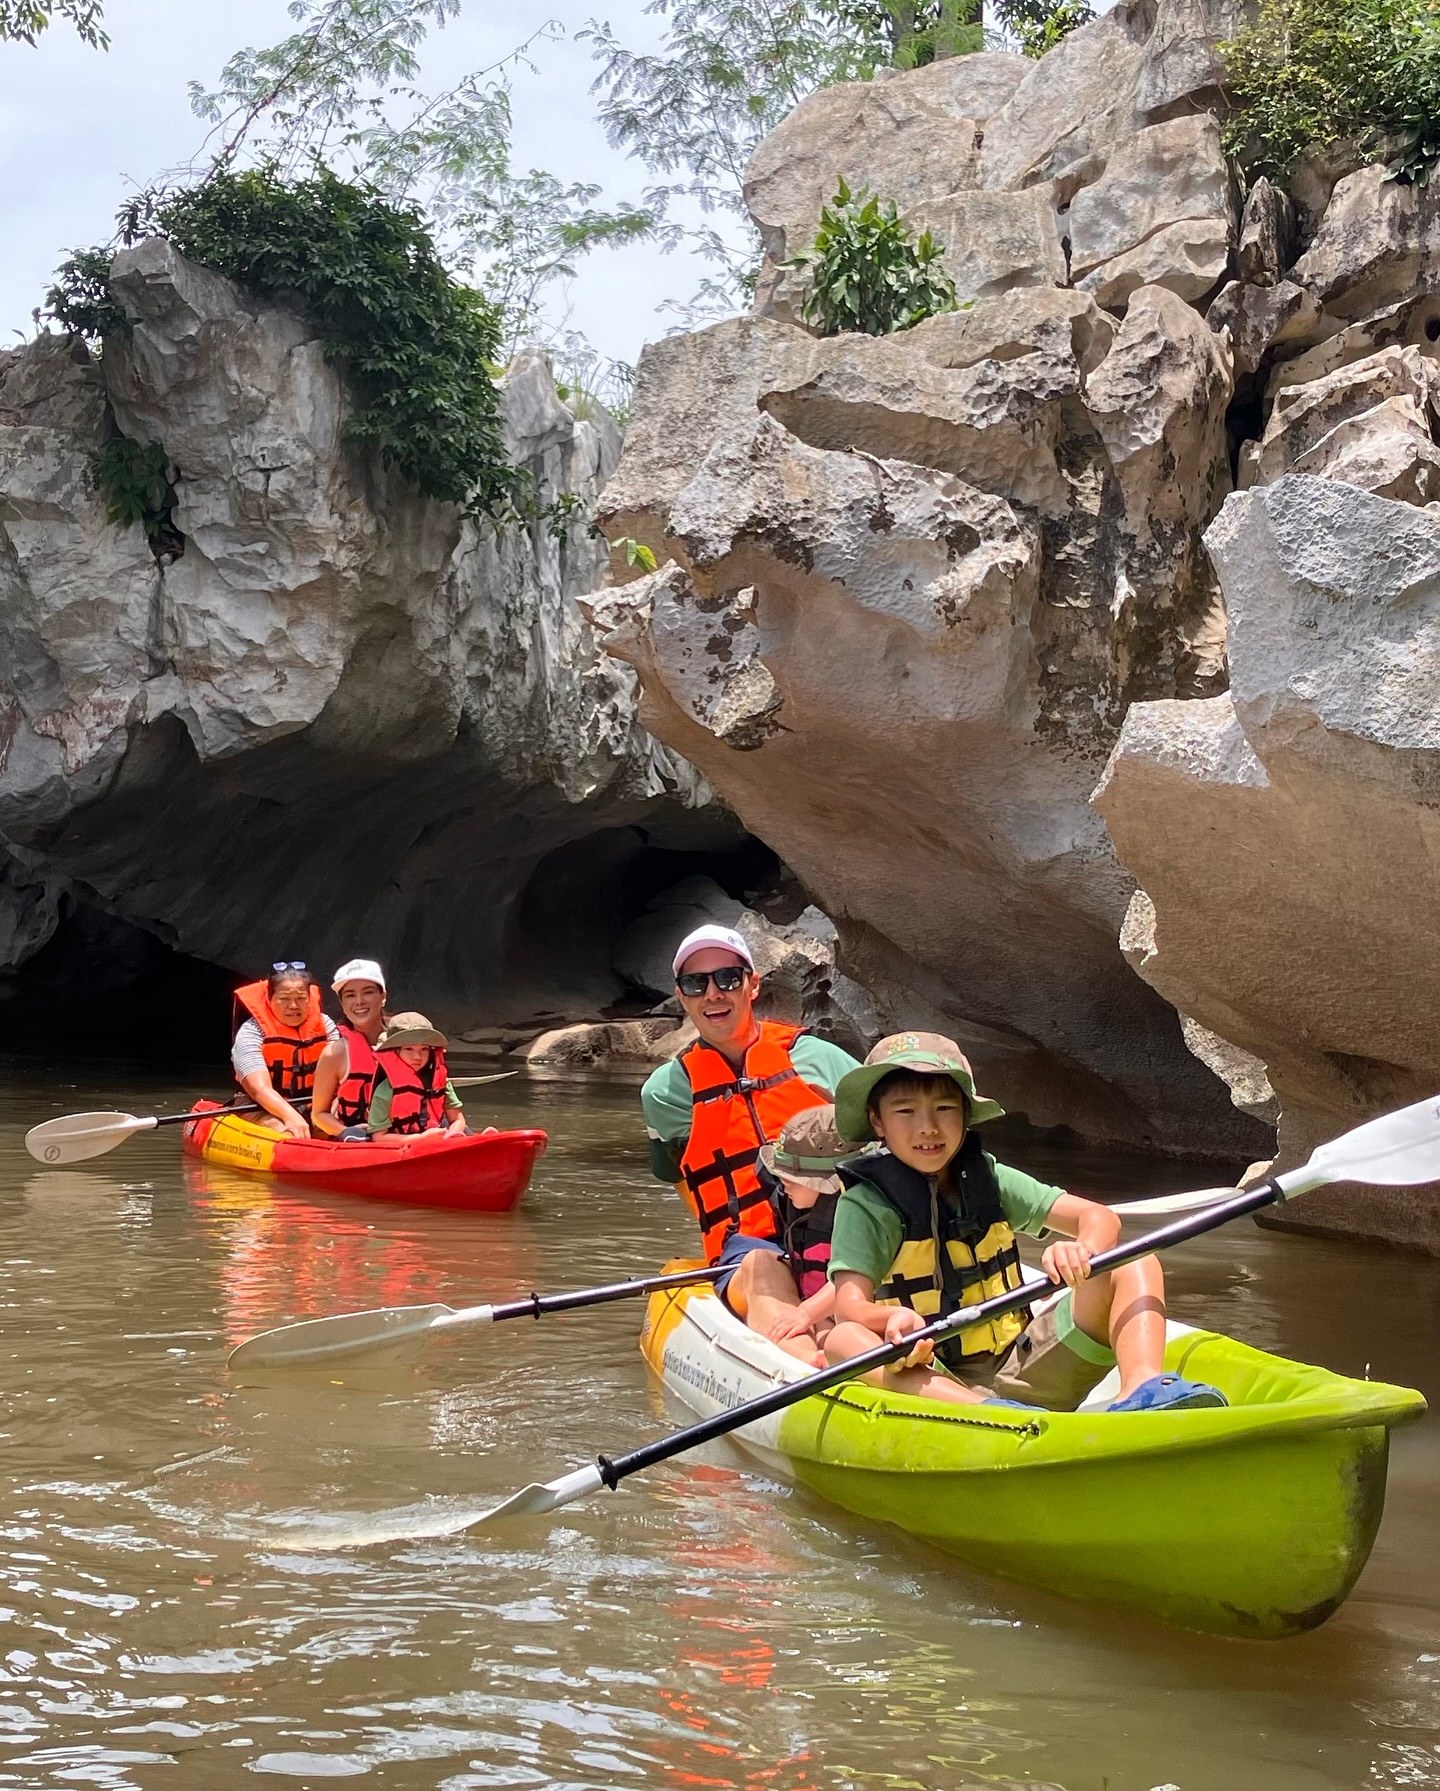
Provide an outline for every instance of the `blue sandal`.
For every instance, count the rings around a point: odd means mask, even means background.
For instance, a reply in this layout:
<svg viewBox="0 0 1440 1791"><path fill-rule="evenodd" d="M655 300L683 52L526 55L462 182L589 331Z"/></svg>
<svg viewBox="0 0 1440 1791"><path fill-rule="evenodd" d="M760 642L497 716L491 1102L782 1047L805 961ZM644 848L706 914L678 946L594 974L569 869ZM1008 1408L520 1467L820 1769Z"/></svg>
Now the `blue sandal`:
<svg viewBox="0 0 1440 1791"><path fill-rule="evenodd" d="M1230 1403L1220 1390L1208 1384L1188 1380L1171 1372L1150 1377L1128 1396L1111 1404L1107 1409L1113 1413L1163 1411L1225 1407Z"/></svg>

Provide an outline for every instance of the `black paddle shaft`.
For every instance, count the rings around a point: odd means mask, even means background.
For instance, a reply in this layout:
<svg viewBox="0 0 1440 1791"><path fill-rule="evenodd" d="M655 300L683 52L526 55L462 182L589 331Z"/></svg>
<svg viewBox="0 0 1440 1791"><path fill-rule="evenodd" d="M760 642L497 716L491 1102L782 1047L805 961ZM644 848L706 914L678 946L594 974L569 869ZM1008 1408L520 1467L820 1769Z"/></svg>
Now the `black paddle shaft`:
<svg viewBox="0 0 1440 1791"><path fill-rule="evenodd" d="M491 1312L492 1322L525 1317L539 1319L542 1315L623 1300L645 1293L701 1283L729 1270L718 1263L661 1276L636 1279L589 1289L576 1290L548 1295L532 1294L523 1299L493 1306Z"/></svg>
<svg viewBox="0 0 1440 1791"><path fill-rule="evenodd" d="M260 1111L259 1104L252 1101L199 1110L191 1110L181 1114L158 1116L155 1121L155 1125L186 1124L203 1119L212 1119L228 1115ZM314 1098L311 1094L293 1097L282 1096L292 1106L297 1108L310 1104Z"/></svg>
<svg viewBox="0 0 1440 1791"><path fill-rule="evenodd" d="M1033 1280L1019 1288L938 1319L893 1344L886 1344L796 1381L783 1384L766 1393L617 1458L597 1457L597 1465L605 1484L613 1489L626 1477L667 1460L876 1368L904 1360L921 1341L940 1342L963 1330L1026 1306L1051 1285ZM1273 1178L1226 1201L1178 1219L1142 1237L1100 1253L1091 1259L1091 1274L1102 1273L1200 1235L1285 1198L1284 1192Z"/></svg>

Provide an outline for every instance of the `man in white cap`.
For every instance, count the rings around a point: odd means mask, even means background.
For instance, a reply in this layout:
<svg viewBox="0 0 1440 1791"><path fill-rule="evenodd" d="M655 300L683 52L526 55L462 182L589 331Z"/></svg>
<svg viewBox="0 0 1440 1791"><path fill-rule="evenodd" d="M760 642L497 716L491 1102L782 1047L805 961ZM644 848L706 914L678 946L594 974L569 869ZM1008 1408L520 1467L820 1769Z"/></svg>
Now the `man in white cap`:
<svg viewBox="0 0 1440 1791"><path fill-rule="evenodd" d="M327 1047L316 1068L312 1120L316 1130L329 1137L362 1136L378 1069L375 1050L385 1026L386 983L380 964L373 960L355 958L338 968L332 983L344 1016L340 1026L340 1044Z"/></svg>
<svg viewBox="0 0 1440 1791"><path fill-rule="evenodd" d="M708 924L691 932L681 943L673 960L677 996L699 1035L695 1043L651 1074L642 1091L653 1174L675 1186L699 1221L706 1261L735 1267L714 1284L735 1311L763 1333L800 1299L775 1237L774 1214L755 1167L762 1146L775 1140L788 1119L805 1108L829 1103L842 1076L858 1066L850 1054L794 1025L758 1018L754 1010L761 983L749 947L740 932Z"/></svg>

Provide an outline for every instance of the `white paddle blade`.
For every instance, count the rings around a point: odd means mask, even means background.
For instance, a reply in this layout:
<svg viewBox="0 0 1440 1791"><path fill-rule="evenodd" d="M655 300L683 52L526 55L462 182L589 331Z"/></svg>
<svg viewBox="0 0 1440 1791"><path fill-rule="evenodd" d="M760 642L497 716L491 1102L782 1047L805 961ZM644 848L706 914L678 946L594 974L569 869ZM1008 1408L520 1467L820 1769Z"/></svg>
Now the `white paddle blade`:
<svg viewBox="0 0 1440 1791"><path fill-rule="evenodd" d="M1111 1210L1123 1218L1183 1212L1198 1209L1232 1197L1240 1190L1227 1187L1204 1189L1147 1198L1113 1205Z"/></svg>
<svg viewBox="0 0 1440 1791"><path fill-rule="evenodd" d="M272 1540L271 1546L289 1552L356 1548L448 1538L501 1519L546 1514L596 1491L605 1485L598 1465L593 1464L547 1483L532 1483L498 1505L478 1508L447 1501L442 1507L426 1504L363 1516L333 1518L320 1525L308 1525Z"/></svg>
<svg viewBox="0 0 1440 1791"><path fill-rule="evenodd" d="M118 1112L97 1112L60 1117L31 1128L25 1135L26 1148L33 1157L49 1166L66 1165L103 1155L137 1132L154 1128L156 1121L153 1117L141 1118Z"/></svg>
<svg viewBox="0 0 1440 1791"><path fill-rule="evenodd" d="M242 1342L229 1353L226 1366L232 1371L243 1369L300 1367L391 1348L420 1340L454 1310L447 1305L439 1304L384 1308L317 1319L277 1328Z"/></svg>
<svg viewBox="0 0 1440 1791"><path fill-rule="evenodd" d="M1317 1148L1304 1169L1291 1173L1310 1187L1322 1182L1355 1181L1376 1186L1407 1186L1440 1180L1440 1097L1433 1097L1369 1122ZM1289 1193L1290 1175L1278 1178Z"/></svg>

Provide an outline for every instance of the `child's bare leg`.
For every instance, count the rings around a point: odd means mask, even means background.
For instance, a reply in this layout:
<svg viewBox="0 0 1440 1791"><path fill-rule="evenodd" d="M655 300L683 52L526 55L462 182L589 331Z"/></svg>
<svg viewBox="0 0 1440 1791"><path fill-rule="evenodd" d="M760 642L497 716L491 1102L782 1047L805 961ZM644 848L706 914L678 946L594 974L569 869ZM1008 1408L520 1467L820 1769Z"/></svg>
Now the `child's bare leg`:
<svg viewBox="0 0 1440 1791"><path fill-rule="evenodd" d="M959 1403L981 1403L985 1394L928 1367L910 1368L880 1368L869 1371L862 1377L867 1383L889 1391ZM849 1359L877 1347L882 1340L865 1326L851 1322L837 1323L824 1339L825 1356L833 1363Z"/></svg>
<svg viewBox="0 0 1440 1791"><path fill-rule="evenodd" d="M1095 1341L1108 1344L1115 1353L1121 1381L1119 1397L1124 1397L1162 1371L1166 1336L1163 1269L1154 1255L1079 1283L1072 1291L1072 1313L1077 1326Z"/></svg>
<svg viewBox="0 0 1440 1791"><path fill-rule="evenodd" d="M784 1259L768 1251L752 1251L745 1255L724 1289L725 1301L749 1327L766 1336L774 1322L801 1305L798 1288ZM814 1337L809 1332L780 1341L778 1347L812 1366L823 1365Z"/></svg>

